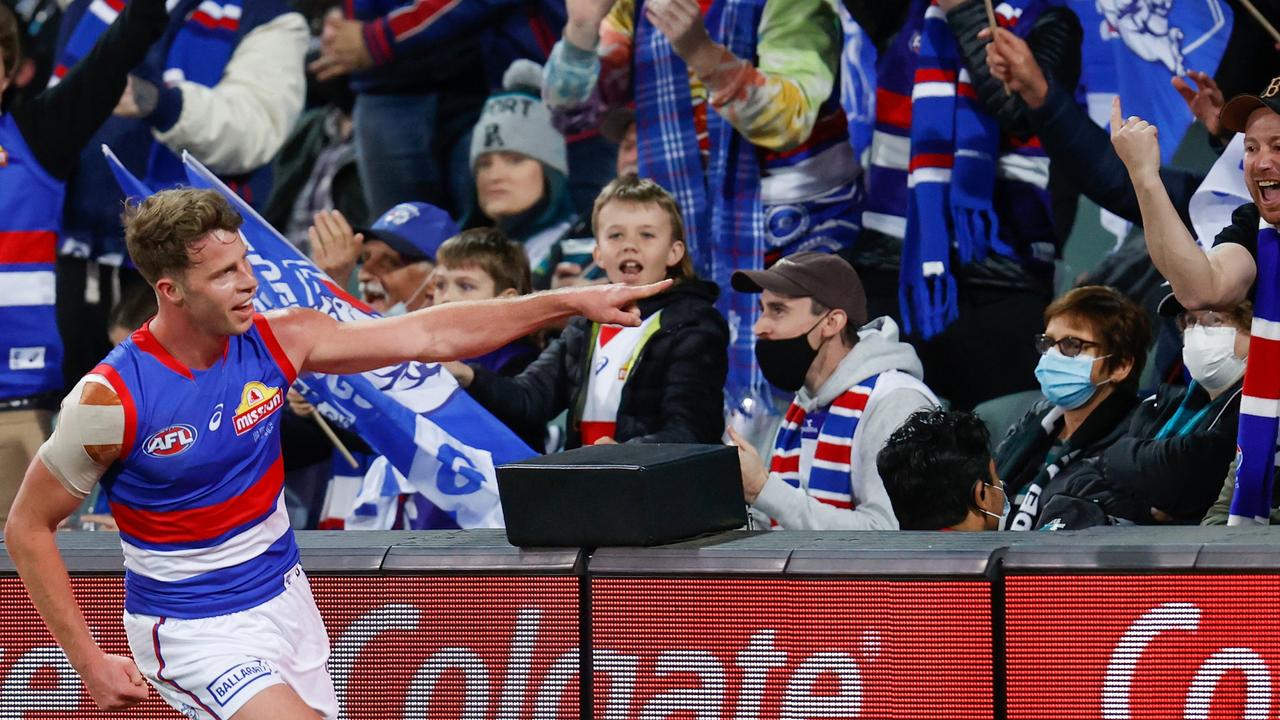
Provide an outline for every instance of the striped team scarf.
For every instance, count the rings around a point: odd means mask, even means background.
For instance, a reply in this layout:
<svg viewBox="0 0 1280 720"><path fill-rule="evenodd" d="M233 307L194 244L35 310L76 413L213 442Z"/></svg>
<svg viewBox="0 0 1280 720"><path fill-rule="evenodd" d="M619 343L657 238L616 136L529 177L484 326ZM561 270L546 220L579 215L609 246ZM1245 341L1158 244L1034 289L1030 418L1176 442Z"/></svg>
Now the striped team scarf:
<svg viewBox="0 0 1280 720"><path fill-rule="evenodd" d="M770 473L795 488L801 488L800 459L805 426L816 428L817 444L808 477L807 494L823 503L845 509L853 509L857 505L852 493L852 443L860 420L879 377L875 375L852 387L833 401L827 408L807 413L794 400L787 411L777 434L770 464Z"/></svg>
<svg viewBox="0 0 1280 720"><path fill-rule="evenodd" d="M165 39L169 47L161 78L147 77L152 81L172 85L185 80L212 87L218 84L239 40L243 0L169 0L168 4L172 15L187 17L184 24L170 26ZM50 85L56 84L76 62L85 56L126 5L127 0L92 0L72 31L50 79ZM152 187L167 187L185 181L186 175L179 157L159 143L153 143L144 182Z"/></svg>
<svg viewBox="0 0 1280 720"><path fill-rule="evenodd" d="M49 81L50 87L58 84L71 68L90 51L99 37L115 20L126 5L126 0L92 0L69 37L66 46L56 63Z"/></svg>
<svg viewBox="0 0 1280 720"><path fill-rule="evenodd" d="M1245 373L1237 439L1239 459L1228 525L1240 525L1249 523L1268 524L1272 505L1273 477L1277 454L1278 420L1280 413L1280 232L1261 220L1257 243L1257 266L1256 293L1248 362Z"/></svg>
<svg viewBox="0 0 1280 720"><path fill-rule="evenodd" d="M685 221L686 245L699 274L726 288L735 269L762 269L765 247L762 207L760 197L760 169L756 149L712 108L706 112L710 149L708 167L703 170L694 121L687 66L675 53L666 37L645 18L643 0L637 1L634 68L640 175L653 179L672 194L680 206ZM726 394L734 403L748 397L767 398L771 392L755 365L752 327L757 312L754 294L722 293L716 305L729 321L731 336ZM703 18L713 40L726 46L735 56L755 61L757 32L765 0L715 0Z"/></svg>
<svg viewBox="0 0 1280 720"><path fill-rule="evenodd" d="M1020 164L1009 156L1025 154L1044 156L1035 142L1010 145L1002 155L1002 133L995 119L982 111L945 13L930 0L914 0L907 23L881 64L881 86L877 90L876 122L868 183L871 190L864 226L904 239L900 281L900 297L905 331L929 338L941 331L958 316L957 287L950 263L952 250L961 264L982 260L992 251L1015 258L1015 249L999 239L999 227L993 202L999 162L1013 169L1005 179L1025 182L1045 179L1015 170ZM1016 0L999 4L999 24L1022 36L1028 33L1045 5L1039 0Z"/></svg>
<svg viewBox="0 0 1280 720"><path fill-rule="evenodd" d="M178 2L176 12L189 12L186 22L174 37L169 50L162 78L165 85L171 86L183 81L188 81L211 88L218 84L239 40L240 22L243 9L242 0L198 0L198 5L190 0ZM185 181L186 173L179 156L159 143L154 142L148 164L147 181L154 186L168 186Z"/></svg>

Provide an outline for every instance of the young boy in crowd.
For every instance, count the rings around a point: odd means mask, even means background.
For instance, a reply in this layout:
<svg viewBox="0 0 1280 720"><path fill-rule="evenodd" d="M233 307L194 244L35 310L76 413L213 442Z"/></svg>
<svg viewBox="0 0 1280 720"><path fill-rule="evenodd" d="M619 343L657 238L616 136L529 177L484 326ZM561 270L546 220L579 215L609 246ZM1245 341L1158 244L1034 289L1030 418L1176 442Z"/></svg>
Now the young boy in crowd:
<svg viewBox="0 0 1280 720"><path fill-rule="evenodd" d="M723 431L722 392L727 371L728 327L713 305L719 290L714 284L697 280L685 248L683 219L673 198L654 182L629 176L612 181L600 194L593 207L594 262L605 271L611 283L639 285L669 277L677 280L670 289L639 303L642 322L638 328L623 328L575 318L537 360L515 378L507 378L479 363L451 363L447 366L465 389L496 416L513 427L545 423L566 409L570 412L566 447L621 442L717 443Z"/></svg>
<svg viewBox="0 0 1280 720"><path fill-rule="evenodd" d="M543 94L560 130L568 135L596 127L604 110L635 102L639 173L673 192L685 216L689 252L698 270L723 286L736 268L765 268L779 258L800 251L834 252L853 245L860 229L863 194L859 166L848 137L838 84L841 43L840 23L834 5L826 0L692 1L585 0L565 4L569 21L547 61ZM728 391L737 411L749 416L771 394L752 365L754 305L749 297L721 296L720 308L735 326Z"/></svg>
<svg viewBox="0 0 1280 720"><path fill-rule="evenodd" d="M521 296L532 292L530 267L522 247L496 228L476 228L465 231L442 244L437 254L437 265L432 279L435 304ZM481 356L466 360L504 377L516 377L538 357L540 347L536 336L527 336ZM531 422L520 424L510 423L512 430L534 449L541 449L545 447L546 426L544 422Z"/></svg>

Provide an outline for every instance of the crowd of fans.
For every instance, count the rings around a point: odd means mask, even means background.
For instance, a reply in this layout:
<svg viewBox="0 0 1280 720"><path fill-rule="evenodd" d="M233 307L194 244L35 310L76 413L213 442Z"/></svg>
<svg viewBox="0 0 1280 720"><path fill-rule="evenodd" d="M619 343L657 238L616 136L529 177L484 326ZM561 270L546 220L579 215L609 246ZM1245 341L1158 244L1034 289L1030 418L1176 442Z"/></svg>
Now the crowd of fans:
<svg viewBox="0 0 1280 720"><path fill-rule="evenodd" d="M23 174L0 196L0 319L6 325L0 371L0 523L68 388L155 312L154 297L123 249L122 200L99 148L105 144L154 191L183 183L183 150L212 169L337 284L383 315L582 284L675 282L640 305L642 325L627 329L578 320L445 368L474 399L539 452L606 443L733 443L739 450L743 493L755 526L789 529L1020 530L1225 521L1239 464L1237 438L1256 304L1280 271L1255 234L1280 222L1280 45L1240 9L1217 73L1190 71L1171 80L1217 154L1244 136L1241 167L1229 168L1251 198L1215 227L1198 226L1191 206L1210 169L1162 166L1156 127L1114 108L1111 130L1091 122L1079 94L1085 27L1066 3L997 2L998 23L981 0L355 0L179 0L126 35L113 22L133 5L115 0L7 0L0 7L0 173ZM338 459L301 394L290 391L284 438L290 518L298 528L457 528L457 522L406 487L389 509L358 513L360 473L381 473L376 454L355 432L335 430L348 458ZM1137 226L1131 238L1067 284L1060 263L1080 194ZM865 148L850 127L848 27L877 50L874 118ZM89 498L79 525L112 527L104 498ZM346 461L359 467L354 487L334 479ZM1264 16L1280 22L1278 0L1254 0ZM1279 306L1258 313L1269 331Z"/></svg>

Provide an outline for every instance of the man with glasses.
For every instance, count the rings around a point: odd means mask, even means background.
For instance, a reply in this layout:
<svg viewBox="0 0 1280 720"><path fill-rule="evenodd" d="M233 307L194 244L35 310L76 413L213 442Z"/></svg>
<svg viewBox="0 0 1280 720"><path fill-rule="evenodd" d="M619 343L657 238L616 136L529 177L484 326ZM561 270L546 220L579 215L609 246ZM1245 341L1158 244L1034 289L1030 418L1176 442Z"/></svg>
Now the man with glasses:
<svg viewBox="0 0 1280 720"><path fill-rule="evenodd" d="M1115 290L1097 285L1074 289L1056 300L1045 310L1046 328L1042 335L1030 339L1042 356L1035 372L1044 396L1012 429L996 450L997 475L1006 482L1014 505L1005 529L1029 530L1036 526L1047 497L1061 490L1079 461L1098 455L1125 433L1128 418L1136 403L1137 380L1145 364L1152 331L1144 310Z"/></svg>
<svg viewBox="0 0 1280 720"><path fill-rule="evenodd" d="M877 466L902 530L986 531L996 530L1011 508L1002 482L998 477L990 451L989 433L981 419L970 413L934 410L915 413L892 435L877 457Z"/></svg>

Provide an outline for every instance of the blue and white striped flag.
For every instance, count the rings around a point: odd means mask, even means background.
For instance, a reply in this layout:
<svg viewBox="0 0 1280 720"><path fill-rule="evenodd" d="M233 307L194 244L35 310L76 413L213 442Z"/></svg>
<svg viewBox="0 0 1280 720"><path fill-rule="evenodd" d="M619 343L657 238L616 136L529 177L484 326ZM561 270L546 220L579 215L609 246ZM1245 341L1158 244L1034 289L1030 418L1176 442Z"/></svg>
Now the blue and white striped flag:
<svg viewBox="0 0 1280 720"><path fill-rule="evenodd" d="M450 374L434 363L408 362L357 375L304 374L297 385L307 399L331 422L354 431L409 480L414 488L440 509L452 515L462 528L502 527L503 521L494 468L500 464L526 459L535 454L519 438L460 389ZM184 163L191 186L217 190L229 200L245 220L241 231L250 249L249 258L260 283L254 306L260 311L296 306L313 308L344 322L377 318L376 312L348 295L197 160L184 153ZM117 177L129 171L113 162Z"/></svg>

